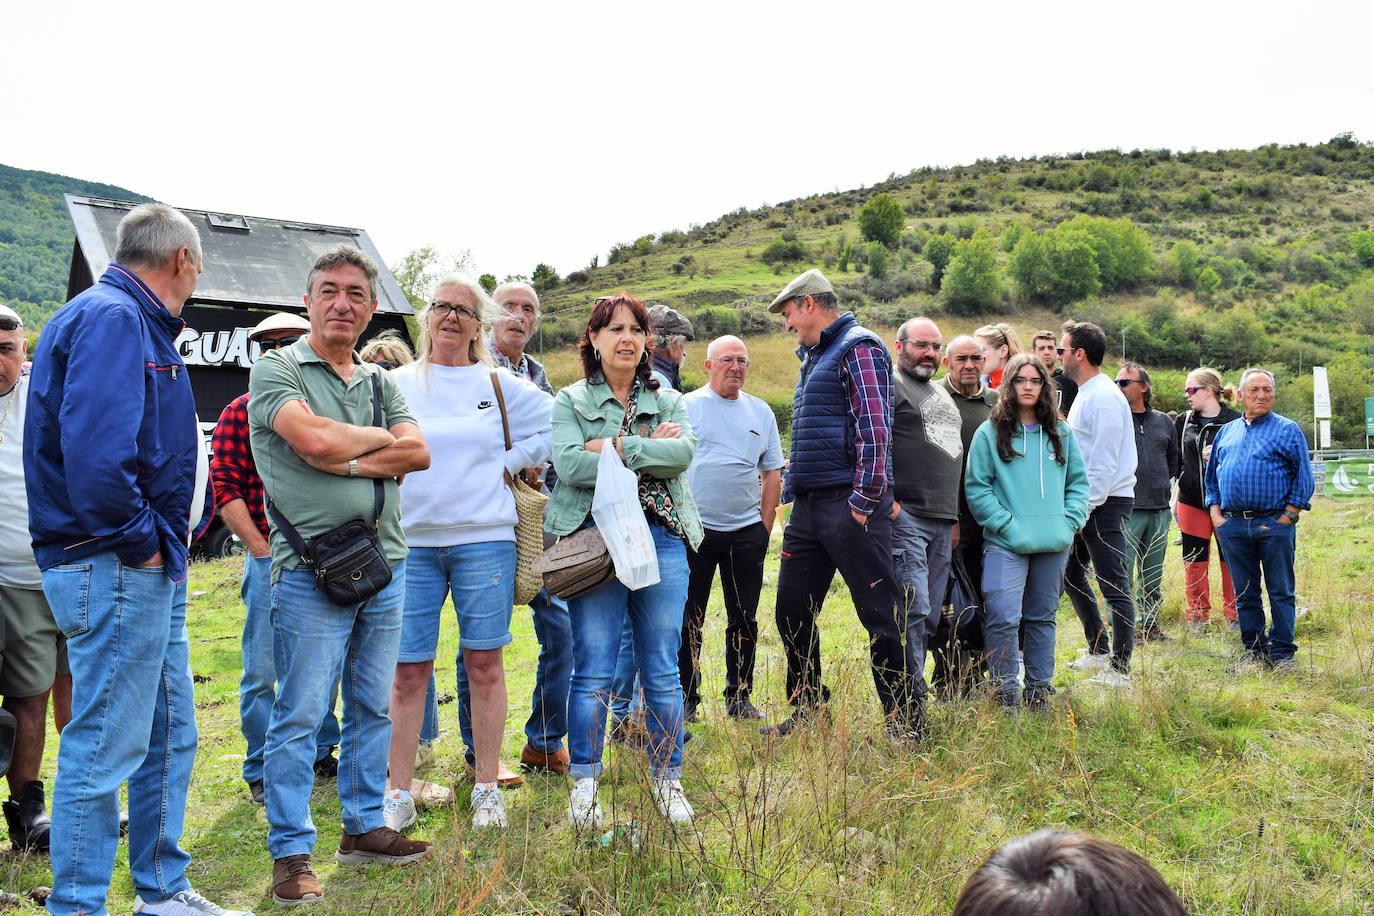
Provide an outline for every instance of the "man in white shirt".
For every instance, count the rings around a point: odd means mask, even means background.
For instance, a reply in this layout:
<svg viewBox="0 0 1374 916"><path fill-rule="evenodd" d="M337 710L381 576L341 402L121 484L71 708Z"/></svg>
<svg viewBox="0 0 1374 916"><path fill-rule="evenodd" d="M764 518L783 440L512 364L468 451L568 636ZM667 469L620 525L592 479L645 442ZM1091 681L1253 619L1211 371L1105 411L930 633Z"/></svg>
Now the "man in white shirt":
<svg viewBox="0 0 1374 916"><path fill-rule="evenodd" d="M1086 633L1088 651L1070 667L1099 673L1089 681L1100 686L1121 687L1129 685L1129 668L1134 639L1135 612L1127 566L1126 526L1133 508L1137 458L1129 404L1117 385L1099 370L1106 352L1106 337L1097 325L1081 321L1066 328L1058 348L1065 374L1079 386L1067 418L1086 465L1089 484L1089 519L1075 538L1065 573L1066 588ZM1090 564L1111 612L1110 655L1105 627L1087 575Z"/></svg>
<svg viewBox="0 0 1374 916"><path fill-rule="evenodd" d="M727 613L725 702L727 715L737 719L761 719L750 698L757 639L756 611L762 585L763 566L781 490L782 453L776 419L770 407L760 399L743 392L749 361L745 343L735 336L723 336L709 344L705 365L709 384L683 398L699 444L687 477L704 526L704 539L696 550L687 552L690 574L679 661L686 716L691 721L701 701L699 657L705 613L715 572L719 566Z"/></svg>

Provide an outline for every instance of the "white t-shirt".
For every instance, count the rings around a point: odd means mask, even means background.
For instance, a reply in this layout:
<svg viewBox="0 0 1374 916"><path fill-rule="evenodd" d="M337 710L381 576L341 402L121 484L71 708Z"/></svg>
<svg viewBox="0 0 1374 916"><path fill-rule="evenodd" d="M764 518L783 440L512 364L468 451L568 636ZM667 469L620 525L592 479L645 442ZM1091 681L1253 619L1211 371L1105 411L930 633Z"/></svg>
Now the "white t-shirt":
<svg viewBox="0 0 1374 916"><path fill-rule="evenodd" d="M491 366L451 367L411 363L391 373L416 419L430 450L431 468L406 475L401 488L401 522L409 547L445 547L463 544L513 540L517 518L514 499L504 481L503 470L515 475L524 468L541 466L550 458L552 398L532 383L505 370L498 370L511 427L512 449L506 452L500 411L491 379Z"/></svg>
<svg viewBox="0 0 1374 916"><path fill-rule="evenodd" d="M22 452L23 432L29 377L22 374L11 392L0 397L0 415L9 407L9 412L0 426L0 497L0 585L29 589L42 589L42 577L33 555L29 524Z"/></svg>
<svg viewBox="0 0 1374 916"><path fill-rule="evenodd" d="M1117 385L1104 374L1100 373L1080 386L1067 418L1085 463L1089 485L1089 509L1095 509L1111 497L1134 497L1135 477L1137 462L1134 433L1129 404Z"/></svg>
<svg viewBox="0 0 1374 916"><path fill-rule="evenodd" d="M783 461L776 418L767 404L758 398L743 392L734 400L724 398L707 386L683 396L698 445L687 474L689 485L704 527L718 531L736 531L761 521L760 471L781 469Z"/></svg>

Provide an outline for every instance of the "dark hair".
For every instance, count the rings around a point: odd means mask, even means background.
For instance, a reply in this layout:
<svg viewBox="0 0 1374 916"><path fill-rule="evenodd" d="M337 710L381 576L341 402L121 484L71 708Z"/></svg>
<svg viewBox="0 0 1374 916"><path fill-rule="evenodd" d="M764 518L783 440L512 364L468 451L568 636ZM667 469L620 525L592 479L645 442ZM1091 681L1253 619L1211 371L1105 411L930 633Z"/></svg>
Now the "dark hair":
<svg viewBox="0 0 1374 916"><path fill-rule="evenodd" d="M1054 333L1047 329L1036 332L1032 339L1032 348L1040 339L1045 339L1057 344L1058 339Z"/></svg>
<svg viewBox="0 0 1374 916"><path fill-rule="evenodd" d="M812 295L813 300L824 309L830 311L837 311L839 306L838 298L834 292L819 292Z"/></svg>
<svg viewBox="0 0 1374 916"><path fill-rule="evenodd" d="M1021 427L1014 380L1023 366L1032 365L1042 380L1039 397L1035 406L1036 421L1050 440L1057 463L1064 465L1066 461L1062 442L1058 427L1058 418L1053 394L1054 384L1044 364L1031 353L1023 353L1012 357L1006 365L1000 388L1000 397L989 418L996 434L998 454L1002 461L1009 462L1024 455L1015 451L1012 444L1013 436Z"/></svg>
<svg viewBox="0 0 1374 916"><path fill-rule="evenodd" d="M1161 876L1144 858L1120 846L1093 836L1045 829L1011 841L995 852L967 879L952 916L1035 916L1052 913L1058 916L1138 916L1187 916L1187 909Z"/></svg>
<svg viewBox="0 0 1374 916"><path fill-rule="evenodd" d="M643 303L627 294L618 294L598 299L594 304L585 329L578 341L579 354L585 380L592 381L595 377L605 378L590 339L591 334L599 331L610 323L617 308L623 306L629 309L636 323L645 333L645 347L640 361L636 367L636 373L644 389L658 391L658 382L651 377L649 365L649 341L652 335L652 325L648 312Z"/></svg>
<svg viewBox="0 0 1374 916"><path fill-rule="evenodd" d="M1106 336L1100 327L1090 322L1075 322L1066 329L1072 348L1084 350L1088 360L1093 366L1100 366L1104 360L1106 349Z"/></svg>
<svg viewBox="0 0 1374 916"><path fill-rule="evenodd" d="M1141 365L1135 362L1127 362L1121 366L1121 370L1131 370L1137 373L1139 381L1145 386L1144 399L1144 404L1147 410L1152 409L1152 399L1153 395L1151 381L1148 371Z"/></svg>

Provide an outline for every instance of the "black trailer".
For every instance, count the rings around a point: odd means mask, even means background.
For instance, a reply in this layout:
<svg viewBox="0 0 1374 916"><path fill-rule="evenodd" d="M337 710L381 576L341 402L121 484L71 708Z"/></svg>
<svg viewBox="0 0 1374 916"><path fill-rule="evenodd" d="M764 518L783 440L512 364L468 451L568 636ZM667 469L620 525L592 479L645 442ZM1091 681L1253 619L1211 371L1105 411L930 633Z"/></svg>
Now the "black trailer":
<svg viewBox="0 0 1374 916"><path fill-rule="evenodd" d="M179 208L198 227L205 265L196 290L181 315L187 326L176 342L188 370L206 443L223 407L247 389L249 370L261 351L246 338L254 326L273 312L304 313L303 295L310 267L318 255L341 242L355 246L370 256L379 267L378 307L362 340L390 329L411 343L405 317L413 313L408 301L365 231L354 228ZM76 232L67 291L68 300L93 285L113 259L118 222L137 202L63 195ZM220 556L233 548L233 538L217 518L198 533L198 553Z"/></svg>

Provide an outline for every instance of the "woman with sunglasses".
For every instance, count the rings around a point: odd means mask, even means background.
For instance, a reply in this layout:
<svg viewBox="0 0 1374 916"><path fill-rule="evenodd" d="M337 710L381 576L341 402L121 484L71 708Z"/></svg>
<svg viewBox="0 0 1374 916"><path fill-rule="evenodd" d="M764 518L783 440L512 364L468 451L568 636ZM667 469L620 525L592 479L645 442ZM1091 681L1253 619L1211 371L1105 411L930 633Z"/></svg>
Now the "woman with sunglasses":
<svg viewBox="0 0 1374 916"><path fill-rule="evenodd" d="M1204 487L1206 464L1210 457L1212 443L1222 426L1242 415L1227 403L1235 400L1236 390L1224 384L1221 375L1214 369L1204 367L1193 370L1187 377L1185 391L1189 409L1176 419L1176 431L1181 451L1181 465L1175 510L1182 537L1187 622L1192 635L1202 635L1209 627L1211 608L1210 604L1209 561L1210 547L1215 531L1210 514L1204 505ZM1219 544L1217 552L1222 582L1222 611L1233 628L1238 627L1234 586Z"/></svg>
<svg viewBox="0 0 1374 916"><path fill-rule="evenodd" d="M1004 708L1015 711L1023 701L1029 708L1042 709L1047 705L1054 669L1056 618L1064 570L1073 536L1087 521L1088 482L1085 465L1068 424L1057 417L1052 380L1042 361L1030 354L1020 354L1007 363L1000 398L989 419L976 432L970 446L965 485L968 507L984 533L983 579L985 644L995 700ZM1025 692L1018 691L1018 628L1024 627Z"/></svg>
<svg viewBox="0 0 1374 916"><path fill-rule="evenodd" d="M454 275L441 280L430 303L419 316L418 359L392 373L426 435L432 461L429 469L407 475L401 486L402 523L408 546L405 608L391 706L393 726L389 759L390 789L382 807L387 826L399 831L416 820L415 804L410 792L426 691L433 668L443 605L451 594L458 623L461 660L456 669L460 727L472 778L471 813L474 828L507 826L500 779L507 785L520 778L498 764L507 710L502 648L510 642L516 559L515 528L517 515L510 482L522 469L543 464L550 455L552 398L531 383L494 367L487 345L487 331L498 310L479 284ZM504 399L512 444L507 451L499 397Z"/></svg>
<svg viewBox="0 0 1374 916"><path fill-rule="evenodd" d="M1011 358L1024 352L1016 332L1010 325L1003 323L982 326L973 333L984 346L984 385L996 389L1001 387L1006 365Z"/></svg>

